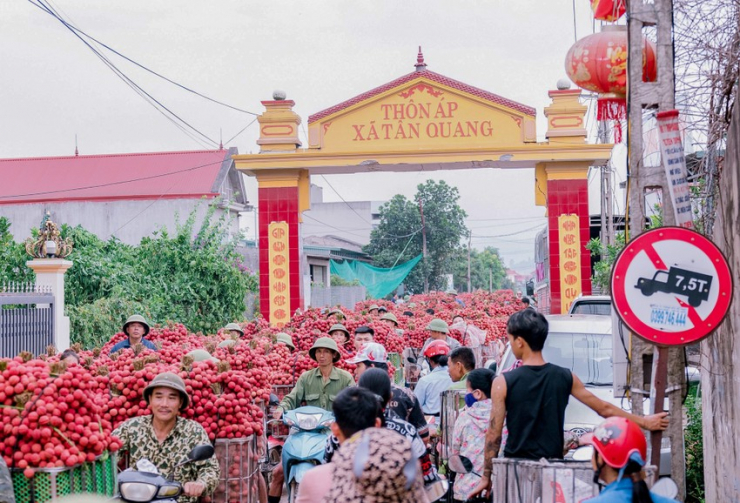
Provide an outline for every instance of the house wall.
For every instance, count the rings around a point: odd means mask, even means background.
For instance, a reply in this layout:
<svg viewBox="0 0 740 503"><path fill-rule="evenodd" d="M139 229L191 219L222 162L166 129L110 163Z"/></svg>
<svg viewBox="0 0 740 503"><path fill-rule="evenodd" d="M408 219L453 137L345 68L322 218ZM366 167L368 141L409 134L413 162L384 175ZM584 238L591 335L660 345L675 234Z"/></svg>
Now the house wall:
<svg viewBox="0 0 740 503"><path fill-rule="evenodd" d="M23 241L29 236L32 228L38 228L46 211L50 211L53 222L75 226L80 225L105 241L114 235L123 242L129 244L138 244L143 237L150 236L156 231L165 228L171 233L176 229L177 222L184 222L193 210L197 208L196 231L207 209L208 202L201 199L162 199L158 200L128 200L101 202L81 201L8 205L0 205L0 217L6 217L11 223L11 231L16 241ZM238 213L232 211L231 231L235 233L239 231ZM226 210L218 208L213 219L218 219Z"/></svg>
<svg viewBox="0 0 740 503"><path fill-rule="evenodd" d="M312 202L311 209L303 214L302 237L336 235L363 245L369 244L371 230L380 223L376 213L381 203L370 201L359 201L320 203Z"/></svg>

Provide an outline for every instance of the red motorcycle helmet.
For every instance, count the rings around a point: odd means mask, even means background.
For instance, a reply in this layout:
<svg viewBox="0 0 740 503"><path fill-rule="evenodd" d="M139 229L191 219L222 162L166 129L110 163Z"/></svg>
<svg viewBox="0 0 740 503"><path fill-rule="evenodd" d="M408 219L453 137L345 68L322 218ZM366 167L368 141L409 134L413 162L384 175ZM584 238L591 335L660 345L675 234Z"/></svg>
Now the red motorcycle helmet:
<svg viewBox="0 0 740 503"><path fill-rule="evenodd" d="M445 341L441 340L435 340L428 345L424 352L424 357L431 358L437 356L443 355L447 355L450 353L450 349L448 345Z"/></svg>
<svg viewBox="0 0 740 503"><path fill-rule="evenodd" d="M583 435L580 440L582 445L592 445L600 453L606 464L618 470L627 465L633 453L638 453L644 463L647 458L647 445L645 437L642 431L634 422L622 417L610 417L595 428L593 432Z"/></svg>

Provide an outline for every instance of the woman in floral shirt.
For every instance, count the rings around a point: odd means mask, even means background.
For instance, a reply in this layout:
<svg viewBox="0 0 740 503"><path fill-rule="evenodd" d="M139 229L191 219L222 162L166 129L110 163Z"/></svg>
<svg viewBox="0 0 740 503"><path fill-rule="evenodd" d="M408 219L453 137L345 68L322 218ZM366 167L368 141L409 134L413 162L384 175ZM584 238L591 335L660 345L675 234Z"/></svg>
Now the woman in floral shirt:
<svg viewBox="0 0 740 503"><path fill-rule="evenodd" d="M479 474L483 472L485 442L482 442L488 428L492 405L491 398L491 387L495 374L490 369L475 369L468 374L467 381L467 392L465 399L467 407L460 413L455 424L451 444L451 455L460 455L469 458L474 466L472 471ZM454 485L454 497L456 501L464 501L468 499L470 492L480 483L480 477L472 472L465 474L456 474Z"/></svg>

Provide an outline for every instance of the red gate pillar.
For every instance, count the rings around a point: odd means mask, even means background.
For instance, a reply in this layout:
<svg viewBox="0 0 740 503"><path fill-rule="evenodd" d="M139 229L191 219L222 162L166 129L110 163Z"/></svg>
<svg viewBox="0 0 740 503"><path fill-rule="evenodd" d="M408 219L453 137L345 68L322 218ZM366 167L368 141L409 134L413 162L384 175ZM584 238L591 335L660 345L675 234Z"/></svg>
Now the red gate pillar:
<svg viewBox="0 0 740 503"><path fill-rule="evenodd" d="M591 295L591 268L590 253L586 248L590 235L590 223L588 203L588 171L590 162L564 160L542 163L536 166L535 198L538 205L546 206L548 221L549 282L550 294L550 313L558 314L567 312L573 300L580 295ZM587 107L580 103L580 90L560 89L549 93L553 103L544 110L548 121L547 137L550 142L585 144L587 133L584 127Z"/></svg>
<svg viewBox="0 0 740 503"><path fill-rule="evenodd" d="M308 192L309 180L307 171L298 169L269 171L258 175L260 289L260 312L272 325L280 327L289 321L291 315L297 308L303 308L302 279L302 265L300 233L301 213L305 208Z"/></svg>
<svg viewBox="0 0 740 503"><path fill-rule="evenodd" d="M300 233L301 213L309 208L310 178L307 170L299 168L272 168L250 172L256 176L258 183L259 255L260 285L260 312L274 326L281 327L290 320L291 315L297 308L303 308L302 277L302 250ZM298 139L298 127L302 119L292 110L295 102L284 99L284 94L276 92L272 101L263 101L266 110L258 119L260 126L260 138L256 141L260 146L260 154L295 152L301 143Z"/></svg>

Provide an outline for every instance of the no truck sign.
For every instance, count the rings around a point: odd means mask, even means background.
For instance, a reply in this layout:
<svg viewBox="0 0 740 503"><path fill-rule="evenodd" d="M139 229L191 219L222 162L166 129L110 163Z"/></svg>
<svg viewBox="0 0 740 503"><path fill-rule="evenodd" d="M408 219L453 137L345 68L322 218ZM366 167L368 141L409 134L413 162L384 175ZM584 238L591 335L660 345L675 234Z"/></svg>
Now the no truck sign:
<svg viewBox="0 0 740 503"><path fill-rule="evenodd" d="M733 290L732 276L727 262L722 253L710 240L698 233L684 228L674 227L662 227L644 233L629 242L618 257L613 267L611 283L614 307L623 322L637 335L655 344L666 346L684 345L699 341L716 329L728 312Z"/></svg>

